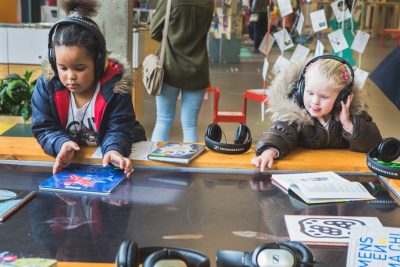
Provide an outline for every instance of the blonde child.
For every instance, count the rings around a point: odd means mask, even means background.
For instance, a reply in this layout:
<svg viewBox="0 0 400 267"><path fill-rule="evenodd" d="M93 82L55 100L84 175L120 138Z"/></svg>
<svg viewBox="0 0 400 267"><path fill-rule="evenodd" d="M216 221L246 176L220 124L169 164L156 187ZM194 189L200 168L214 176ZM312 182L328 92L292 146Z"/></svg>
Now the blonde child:
<svg viewBox="0 0 400 267"><path fill-rule="evenodd" d="M268 111L272 114L271 119L273 124L267 132L263 133L256 147L256 156L252 160L252 164L264 171L266 167L271 168L275 159L283 158L298 146L312 149L331 148L349 148L354 151L361 152L366 152L373 148L382 138L378 128L366 111L366 106L361 97L361 89L354 81L354 73L351 65L340 57L325 55L310 60L307 64L293 64L286 70L281 72L272 83L270 90Z"/></svg>
<svg viewBox="0 0 400 267"><path fill-rule="evenodd" d="M136 119L131 100L132 69L122 60L108 58L105 40L98 26L90 17L96 14L98 3L93 0L64 0L62 5L68 16L59 21L50 29L48 46L49 52L49 64L44 64L43 69L44 74L39 79L32 97L32 132L46 153L56 157L53 169L53 174L59 172L63 166L71 161L76 151L80 150L80 145L100 146L103 154L103 165L110 163L123 169L128 176L132 171L132 163L128 158L133 142L145 140L145 133L142 126Z"/></svg>

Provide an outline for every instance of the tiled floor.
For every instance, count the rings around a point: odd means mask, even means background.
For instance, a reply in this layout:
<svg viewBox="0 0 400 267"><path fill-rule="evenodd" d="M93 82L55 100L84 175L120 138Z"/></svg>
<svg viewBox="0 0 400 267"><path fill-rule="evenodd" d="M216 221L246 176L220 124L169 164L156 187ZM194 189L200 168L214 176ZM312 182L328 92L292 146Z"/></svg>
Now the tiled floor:
<svg viewBox="0 0 400 267"><path fill-rule="evenodd" d="M220 88L221 92L219 105L221 110L242 110L242 95L244 90L262 88L263 84L261 74L263 59L263 55L249 53L252 47L243 46L242 51L241 64L211 64L210 68L212 85ZM370 113L378 125L384 137L392 136L400 139L400 111L375 85L372 81L367 80L365 87L368 95L367 102L370 108ZM379 39L371 39L361 59L362 64L361 68L370 73L388 53L395 48L395 44L389 40L384 46L380 46ZM248 101L247 114L247 124L251 130L254 144L262 132L266 130L270 124L269 120L261 121L261 107L260 103L252 101ZM153 130L156 115L155 104L155 98L146 95L144 101L144 119L141 121L145 128L147 137L150 138ZM204 142L204 133L207 127L212 122L213 96L211 93L209 98L204 101L199 120L199 141ZM14 136L31 136L29 125L4 123L0 123L0 135ZM170 141L181 141L182 137L180 125L180 107L178 103L177 115L171 134ZM227 142L231 142L236 131L237 125L233 123L222 123L221 126L226 136ZM274 46L271 51L269 59L270 63L270 69L277 57L280 53L278 48Z"/></svg>

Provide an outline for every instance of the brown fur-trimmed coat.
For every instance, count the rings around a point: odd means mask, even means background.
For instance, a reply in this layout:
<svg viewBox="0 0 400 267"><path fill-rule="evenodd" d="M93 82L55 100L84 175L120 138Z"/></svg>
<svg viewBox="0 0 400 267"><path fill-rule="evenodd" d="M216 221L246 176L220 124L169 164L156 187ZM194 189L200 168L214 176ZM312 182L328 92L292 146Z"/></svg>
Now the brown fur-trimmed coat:
<svg viewBox="0 0 400 267"><path fill-rule="evenodd" d="M264 151L269 148L276 148L279 152L279 158L284 157L298 146L312 149L333 148L349 148L354 151L361 152L366 152L373 148L382 138L379 130L367 112L367 107L362 98L363 92L356 81L353 87L352 92L354 95L350 108L351 119L353 124L353 134L351 135L344 130L337 114L333 114L327 130L303 108L300 107L294 100L289 98L290 93L296 85L297 80L306 62L300 63L292 63L290 67L276 76L269 90L269 105L267 112L271 114L272 125L269 130L262 134L256 146L256 155L260 155Z"/></svg>

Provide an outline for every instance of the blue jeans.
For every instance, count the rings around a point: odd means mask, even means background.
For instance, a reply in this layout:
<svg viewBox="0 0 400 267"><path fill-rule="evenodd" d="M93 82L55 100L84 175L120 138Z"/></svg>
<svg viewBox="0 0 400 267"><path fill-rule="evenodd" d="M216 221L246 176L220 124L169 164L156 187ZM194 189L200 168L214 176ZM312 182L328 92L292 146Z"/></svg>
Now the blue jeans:
<svg viewBox="0 0 400 267"><path fill-rule="evenodd" d="M168 142L170 131L175 117L177 100L180 92L181 92L181 121L183 133L183 142L198 142L198 129L197 127L198 117L205 93L207 89L197 90L183 90L164 83L160 95L156 97L157 118L155 128L154 128L151 140L154 141L161 141Z"/></svg>

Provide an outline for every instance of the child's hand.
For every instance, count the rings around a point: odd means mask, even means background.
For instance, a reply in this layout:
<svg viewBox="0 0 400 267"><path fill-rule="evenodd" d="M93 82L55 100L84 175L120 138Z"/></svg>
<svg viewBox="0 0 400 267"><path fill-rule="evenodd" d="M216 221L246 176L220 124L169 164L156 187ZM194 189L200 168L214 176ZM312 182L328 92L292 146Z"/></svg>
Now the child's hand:
<svg viewBox="0 0 400 267"><path fill-rule="evenodd" d="M270 149L265 150L260 156L254 157L251 161L254 166L259 167L261 172L263 172L264 171L266 166L271 169L275 156L276 158L277 154L276 150L270 148Z"/></svg>
<svg viewBox="0 0 400 267"><path fill-rule="evenodd" d="M340 123L341 121L344 130L352 134L353 126L352 122L350 118L350 113L349 109L353 98L353 94L350 94L347 99L346 103L345 104L342 100L341 103L341 107L342 107L341 111L339 115Z"/></svg>
<svg viewBox="0 0 400 267"><path fill-rule="evenodd" d="M124 169L124 172L128 178L133 171L131 160L121 155L118 151L112 150L110 150L104 155L103 160L103 166L105 166L110 163L119 168Z"/></svg>
<svg viewBox="0 0 400 267"><path fill-rule="evenodd" d="M75 152L80 150L80 148L77 143L76 143L72 141L68 141L64 143L63 143L61 147L61 149L56 158L53 167L53 174L54 174L60 171L64 165L70 162L74 156Z"/></svg>

